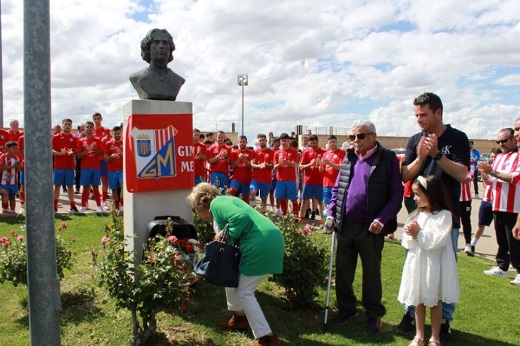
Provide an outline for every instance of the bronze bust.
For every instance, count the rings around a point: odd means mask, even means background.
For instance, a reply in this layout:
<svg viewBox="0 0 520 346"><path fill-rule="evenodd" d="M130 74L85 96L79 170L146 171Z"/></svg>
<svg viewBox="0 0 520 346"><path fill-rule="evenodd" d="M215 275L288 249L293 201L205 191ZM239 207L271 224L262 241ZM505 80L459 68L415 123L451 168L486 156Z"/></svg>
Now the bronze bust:
<svg viewBox="0 0 520 346"><path fill-rule="evenodd" d="M156 28L149 31L141 42L141 55L144 60L149 63L149 66L131 75L130 80L138 94L140 99L155 100L166 100L175 101L180 90L186 80L167 67L168 63L173 60L173 52L175 48L172 36L164 29L158 29Z"/></svg>

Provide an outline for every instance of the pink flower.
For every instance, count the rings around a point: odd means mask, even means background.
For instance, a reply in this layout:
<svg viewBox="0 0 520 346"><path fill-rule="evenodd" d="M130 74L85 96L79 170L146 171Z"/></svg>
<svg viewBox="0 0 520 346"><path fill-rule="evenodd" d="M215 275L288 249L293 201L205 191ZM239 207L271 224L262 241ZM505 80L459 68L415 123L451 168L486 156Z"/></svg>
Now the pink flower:
<svg viewBox="0 0 520 346"><path fill-rule="evenodd" d="M101 239L101 243L103 244L107 244L106 243L110 242L110 238L108 237L104 237Z"/></svg>
<svg viewBox="0 0 520 346"><path fill-rule="evenodd" d="M24 239L23 235L20 235L17 237L18 241L22 242Z"/></svg>
<svg viewBox="0 0 520 346"><path fill-rule="evenodd" d="M171 236L167 239L170 243L175 244L178 240L178 238L174 236Z"/></svg>
<svg viewBox="0 0 520 346"><path fill-rule="evenodd" d="M306 226L302 229L302 233L305 234L307 234L311 232L311 229L308 225Z"/></svg>
<svg viewBox="0 0 520 346"><path fill-rule="evenodd" d="M66 229L67 227L67 223L65 222L61 222L60 227Z"/></svg>
<svg viewBox="0 0 520 346"><path fill-rule="evenodd" d="M14 230L12 230L8 233L12 236L16 236L14 235L16 234Z"/></svg>
<svg viewBox="0 0 520 346"><path fill-rule="evenodd" d="M8 242L8 238L7 237L3 237L1 238L0 239L0 243L3 243Z"/></svg>

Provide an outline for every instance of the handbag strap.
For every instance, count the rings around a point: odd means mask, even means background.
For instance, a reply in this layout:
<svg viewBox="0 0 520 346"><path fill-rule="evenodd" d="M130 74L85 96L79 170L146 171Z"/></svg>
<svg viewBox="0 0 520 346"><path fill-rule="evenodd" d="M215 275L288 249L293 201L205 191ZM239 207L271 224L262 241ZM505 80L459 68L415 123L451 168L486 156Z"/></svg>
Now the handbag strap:
<svg viewBox="0 0 520 346"><path fill-rule="evenodd" d="M227 244L229 239L229 223L227 223L222 230L223 232L221 237L219 241ZM233 245L238 247L240 243L239 237L238 239L236 239Z"/></svg>

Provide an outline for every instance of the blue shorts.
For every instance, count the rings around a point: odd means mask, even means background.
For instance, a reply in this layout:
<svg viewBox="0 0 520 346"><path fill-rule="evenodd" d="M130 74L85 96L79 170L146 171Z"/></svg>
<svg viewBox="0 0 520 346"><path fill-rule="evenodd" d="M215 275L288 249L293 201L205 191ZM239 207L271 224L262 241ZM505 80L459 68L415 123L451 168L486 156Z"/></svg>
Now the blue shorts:
<svg viewBox="0 0 520 346"><path fill-rule="evenodd" d="M19 183L22 185L24 185L25 181L25 176L24 171L20 171L20 176Z"/></svg>
<svg viewBox="0 0 520 346"><path fill-rule="evenodd" d="M229 189L229 178L227 174L222 172L212 172L210 176L210 183L221 190L222 194L226 194L228 187Z"/></svg>
<svg viewBox="0 0 520 346"><path fill-rule="evenodd" d="M195 176L195 185L198 185L199 183L206 182L206 176Z"/></svg>
<svg viewBox="0 0 520 346"><path fill-rule="evenodd" d="M310 199L314 197L317 200L321 202L323 199L323 187L322 185L314 184L305 184L303 185L302 194L302 199Z"/></svg>
<svg viewBox="0 0 520 346"><path fill-rule="evenodd" d="M55 169L53 173L53 181L54 185L61 186L61 185L70 186L74 185L75 181L75 171L72 169Z"/></svg>
<svg viewBox="0 0 520 346"><path fill-rule="evenodd" d="M277 181L276 185L275 194L275 198L280 200L284 199L288 199L292 201L298 200L297 199L297 189L296 182L294 181Z"/></svg>
<svg viewBox="0 0 520 346"><path fill-rule="evenodd" d="M323 203L328 204L330 203L332 195L332 188L334 187L323 187Z"/></svg>
<svg viewBox="0 0 520 346"><path fill-rule="evenodd" d="M249 197L249 183L242 183L236 180L232 180L230 184L230 188L234 188L237 192L236 196L237 196L241 195L245 197Z"/></svg>
<svg viewBox="0 0 520 346"><path fill-rule="evenodd" d="M478 225L483 225L490 226L492 219L493 221L493 217L492 204L489 202L481 201L480 207L479 208L478 221Z"/></svg>
<svg viewBox="0 0 520 346"><path fill-rule="evenodd" d="M104 160L100 160L100 173L101 177L108 177L108 163Z"/></svg>
<svg viewBox="0 0 520 346"><path fill-rule="evenodd" d="M10 196L14 196L14 195L18 194L18 187L15 183L15 185L0 185L0 190L4 190L8 191L8 192Z"/></svg>
<svg viewBox="0 0 520 346"><path fill-rule="evenodd" d="M273 179L271 183L271 185L270 190L273 191L275 190L277 184L277 180L275 179Z"/></svg>
<svg viewBox="0 0 520 346"><path fill-rule="evenodd" d="M90 169L86 168L81 170L80 185L85 186L90 186L88 185L96 186L96 187L100 185L100 170L98 169Z"/></svg>
<svg viewBox="0 0 520 346"><path fill-rule="evenodd" d="M120 171L112 171L108 172L108 174L109 186L111 190L115 190L123 186L123 172L122 170Z"/></svg>
<svg viewBox="0 0 520 346"><path fill-rule="evenodd" d="M255 180L252 180L249 188L251 192L252 191L260 191L260 198L263 200L267 199L271 187L271 183L262 183Z"/></svg>

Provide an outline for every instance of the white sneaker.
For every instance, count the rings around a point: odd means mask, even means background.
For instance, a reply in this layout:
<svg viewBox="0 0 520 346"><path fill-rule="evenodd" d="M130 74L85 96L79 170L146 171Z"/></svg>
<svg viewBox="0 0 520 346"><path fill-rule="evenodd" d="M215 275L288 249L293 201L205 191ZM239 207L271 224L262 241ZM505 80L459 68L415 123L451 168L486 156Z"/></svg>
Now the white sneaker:
<svg viewBox="0 0 520 346"><path fill-rule="evenodd" d="M118 212L124 212L124 206L122 205L120 205L118 210L120 211Z"/></svg>
<svg viewBox="0 0 520 346"><path fill-rule="evenodd" d="M87 209L87 207L82 206L80 210L80 213L86 213Z"/></svg>
<svg viewBox="0 0 520 346"><path fill-rule="evenodd" d="M470 244L466 244L464 249L464 253L465 253L469 256L474 256L474 252L471 245Z"/></svg>
<svg viewBox="0 0 520 346"><path fill-rule="evenodd" d="M509 279L509 273L506 271L501 270L498 266L495 266L488 270L486 270L483 272L487 275L500 277L504 278Z"/></svg>
<svg viewBox="0 0 520 346"><path fill-rule="evenodd" d="M275 213L276 218L277 217L281 217L282 215L282 213L280 209L277 209Z"/></svg>
<svg viewBox="0 0 520 346"><path fill-rule="evenodd" d="M517 274L514 280L510 281L510 283L511 285L520 286L520 274Z"/></svg>
<svg viewBox="0 0 520 346"><path fill-rule="evenodd" d="M20 207L19 212L19 214L21 214L25 213L25 208L24 207Z"/></svg>
<svg viewBox="0 0 520 346"><path fill-rule="evenodd" d="M104 213L104 210L102 206L98 206L96 212L97 213Z"/></svg>

